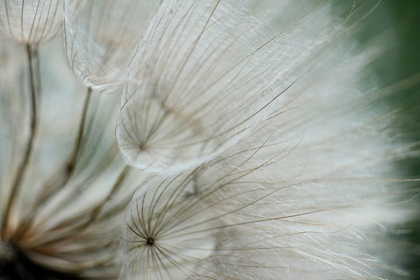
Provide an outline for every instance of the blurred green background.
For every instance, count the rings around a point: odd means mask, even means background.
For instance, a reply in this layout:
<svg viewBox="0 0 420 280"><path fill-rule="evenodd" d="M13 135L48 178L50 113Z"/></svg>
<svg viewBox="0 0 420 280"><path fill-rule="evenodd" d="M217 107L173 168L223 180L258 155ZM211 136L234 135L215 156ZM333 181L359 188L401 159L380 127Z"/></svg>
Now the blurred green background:
<svg viewBox="0 0 420 280"><path fill-rule="evenodd" d="M378 9L369 20L369 24L381 31L393 29L396 35L396 46L388 56L387 59L392 60L386 62L387 67L378 70L380 74L380 78L386 82L393 82L402 80L420 73L420 0L383 0ZM417 197L413 202L413 207L417 209L417 216L415 221L391 232L390 235L394 239L401 251L401 258L404 258L405 268L410 274L410 279L420 279L420 199ZM416 85L399 93L396 102L400 103L401 109L401 118L404 118L404 127L399 127L407 136L409 141L420 141L420 86ZM403 160L399 163L406 176L410 178L420 178L420 157ZM420 189L420 182L416 187Z"/></svg>

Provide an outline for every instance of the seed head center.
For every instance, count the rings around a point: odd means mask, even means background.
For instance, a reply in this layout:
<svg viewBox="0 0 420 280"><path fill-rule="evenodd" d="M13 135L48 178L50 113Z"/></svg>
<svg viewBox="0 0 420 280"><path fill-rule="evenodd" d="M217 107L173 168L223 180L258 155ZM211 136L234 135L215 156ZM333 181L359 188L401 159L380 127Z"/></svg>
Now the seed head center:
<svg viewBox="0 0 420 280"><path fill-rule="evenodd" d="M153 246L155 242L154 238L150 237L148 238L147 239L146 244L149 246Z"/></svg>

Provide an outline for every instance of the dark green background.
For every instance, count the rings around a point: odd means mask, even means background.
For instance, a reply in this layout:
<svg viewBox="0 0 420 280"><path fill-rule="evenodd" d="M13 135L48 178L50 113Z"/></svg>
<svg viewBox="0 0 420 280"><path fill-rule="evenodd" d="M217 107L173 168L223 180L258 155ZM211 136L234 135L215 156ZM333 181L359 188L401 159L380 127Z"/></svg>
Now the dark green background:
<svg viewBox="0 0 420 280"><path fill-rule="evenodd" d="M384 0L368 21L368 28L379 32L391 29L394 29L396 34L396 45L385 59L384 63L378 66L378 72L381 79L386 83L392 83L420 73L420 0ZM405 265L404 269L410 272L410 279L420 279L420 199L417 198L414 202L412 207L417 209L418 214L414 222L400 226L401 228L390 233L391 236L399 246L400 250L400 255ZM401 117L403 121L400 128L407 137L407 141L420 141L420 86L417 85L409 89L399 92L397 97L389 102L395 102L402 108ZM401 161L399 165L407 178L420 178L420 157L413 158ZM366 32L366 34L361 36L361 41L369 39L362 37L372 33ZM420 187L420 183L416 185L410 187Z"/></svg>

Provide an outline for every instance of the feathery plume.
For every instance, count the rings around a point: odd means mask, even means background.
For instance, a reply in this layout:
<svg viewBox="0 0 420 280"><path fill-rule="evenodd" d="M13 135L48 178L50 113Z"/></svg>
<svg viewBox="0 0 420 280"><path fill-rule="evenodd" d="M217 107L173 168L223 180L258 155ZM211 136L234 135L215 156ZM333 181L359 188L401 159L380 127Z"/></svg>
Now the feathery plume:
<svg viewBox="0 0 420 280"><path fill-rule="evenodd" d="M13 41L26 45L36 45L42 42L48 41L54 38L62 28L63 12L62 2L59 0L9 0L0 2L0 34ZM79 5L80 0L74 0L72 4L76 10Z"/></svg>
<svg viewBox="0 0 420 280"><path fill-rule="evenodd" d="M405 274L399 270L396 258L387 261L380 259L390 247L385 247L387 229L412 218L410 203L419 191L413 188L419 179L403 179L395 164L396 160L420 155L418 143L406 143L401 135L394 133L399 125L397 117L398 111L383 107L400 91L420 82L418 75L396 84L381 87L368 65L382 54L382 48L373 41L361 50L349 34L376 8L376 3L361 10L350 6L347 15L331 18L331 10L342 6L322 5L295 18L286 14L282 21L302 31L287 37L285 45L274 40L275 54L286 52L285 64L269 64L275 66L263 75L276 81L268 87L275 93L275 109L264 107L267 103L249 88L241 92L230 107L223 105L226 111L219 114L218 108L225 100L215 99L214 107L184 107L195 112L181 120L177 104L204 98L203 105L210 105L215 95L205 99L209 89L220 80L211 82L211 75L201 76L199 70L211 59L210 72L221 64L228 63L242 53L238 50L226 57L204 52L213 46L199 46L207 31L221 23L238 10L217 15L217 1L200 11L200 1L183 2L168 8L169 26L175 22L171 35L188 29L190 18L187 11L178 23L173 15L187 3L190 10L212 13L204 23L203 31L188 43L190 31L183 34L179 41L184 51L175 51L177 40L159 40L157 46L145 47L138 60L147 62L147 55L164 50L149 67L140 67L138 83L127 87L117 132L120 148L131 165L155 171L181 169L179 164L189 153L180 150L170 159L164 152L170 140L178 140L173 148L189 142L194 133L179 130L182 124L206 113L209 120L229 125L228 118L239 103L240 117L247 118L246 109L262 108L265 115L246 127L247 133L237 138L215 158L206 157L203 164L190 164L194 169L175 175L157 176L138 189L127 211L121 249L121 256L127 279L397 279ZM166 139L165 146L151 146L150 154L139 156L139 150L147 151L148 132L157 139ZM202 152L205 156L210 141L217 135L208 124L203 131L212 133L204 138L206 145L195 152L195 159ZM234 70L226 85L228 89L247 68L248 64ZM161 99L166 73L169 81L175 80ZM195 77L201 77L190 88L203 86L203 92L188 90ZM253 108L246 97L248 93L260 103ZM163 134L176 127L168 138L158 135L159 124ZM166 156L166 162L153 156L153 152ZM165 38L165 30L156 29L159 38ZM242 27L236 17L231 17L229 22ZM294 42L299 55L293 56L295 48L286 48ZM173 65L179 66L180 71L169 72ZM195 60L191 59L196 49L200 51ZM241 40L234 36L224 40ZM193 27L201 22L191 20ZM283 84L281 77L291 79ZM229 53L230 47L219 51ZM225 33L215 34L216 40ZM150 79L155 72L158 78ZM157 21L165 22L165 16ZM158 68L161 58L162 70ZM175 91L178 86L183 90Z"/></svg>
<svg viewBox="0 0 420 280"><path fill-rule="evenodd" d="M77 279L118 278L120 268L116 258L121 219L136 187L148 175L130 172L119 155L114 136L115 123L119 108L117 96L94 95L86 99L85 89L74 79L66 64L60 41L56 41L37 52L32 52L33 58L31 65L34 75L38 111L37 134L33 141L31 154L23 168L20 160L25 154L25 147L30 125L26 120L28 116L28 100L24 97L30 90L26 81L29 75L28 62L25 58L25 49L0 44L0 98L1 102L0 135L0 214L0 278L17 280L32 279Z"/></svg>
<svg viewBox="0 0 420 280"><path fill-rule="evenodd" d="M380 256L391 247L383 248L380 244L387 237L384 229L410 217L409 208L402 203L412 198L416 192L403 187L412 184L417 180L401 180L390 178L387 169L393 166L388 158L395 148L384 144L387 140L380 133L375 135L380 143L366 141L373 135L365 132L367 127L359 127L319 140L293 135L299 131L285 131L280 127L267 123L261 125L256 131L212 161L197 169L168 177L162 176L142 185L136 193L126 214L126 225L123 232L121 252L127 279L350 279L398 279L403 273L381 261ZM366 151L375 149L376 158L366 155Z"/></svg>
<svg viewBox="0 0 420 280"><path fill-rule="evenodd" d="M399 279L406 274L398 269L401 263L387 238L388 230L412 218L411 203L418 194L418 179L405 179L395 161L419 156L419 142L407 141L407 134L400 129L407 121L399 117L396 94L420 82L419 74L396 83L379 84L372 65L381 57L386 44L378 37L361 46L352 36L380 2L369 2L359 6L352 2L245 0L121 0L52 1L11 0L0 2L0 33L9 39L0 41L0 278L17 280L30 279L332 279ZM65 54L77 81L66 68L55 43L45 46L39 43L50 41L59 32L64 17ZM163 175L140 173L125 164L138 168ZM23 44L27 48L6 45L11 40ZM98 91L117 92L122 95L93 94Z"/></svg>
<svg viewBox="0 0 420 280"><path fill-rule="evenodd" d="M101 90L110 90L118 88L118 84L126 70L130 58L135 49L136 45L142 36L147 25L153 15L154 11L160 4L161 0L137 0L133 1L129 0L118 1L108 0L91 0L82 2L83 9L79 14L79 8L74 5L73 1L65 0L65 20L64 24L65 44L68 61L73 71L82 81L86 86Z"/></svg>
<svg viewBox="0 0 420 280"><path fill-rule="evenodd" d="M310 69L313 59L328 43L343 25L344 19L336 28L336 22L326 20L319 24L313 24L308 37L303 38L298 35L300 28L307 26L309 22L290 24L275 32L251 15L247 9L237 7L239 3L228 1L183 1L171 0L164 3L151 22L130 63L127 81L122 92L122 107L116 134L120 149L127 163L139 169L155 172L178 172L197 165L213 157L234 143L249 132L250 128L266 118L276 107L284 93L290 91L294 84Z"/></svg>

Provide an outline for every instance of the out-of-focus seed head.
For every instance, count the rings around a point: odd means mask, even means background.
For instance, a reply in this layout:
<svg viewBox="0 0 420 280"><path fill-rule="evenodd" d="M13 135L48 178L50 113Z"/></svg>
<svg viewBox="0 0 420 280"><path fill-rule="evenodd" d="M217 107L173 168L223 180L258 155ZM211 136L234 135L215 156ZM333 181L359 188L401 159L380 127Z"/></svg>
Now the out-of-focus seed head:
<svg viewBox="0 0 420 280"><path fill-rule="evenodd" d="M142 36L147 25L156 10L160 4L161 0L124 0L120 1L108 0L90 0L81 2L83 7L82 11L79 15L79 9L73 4L73 0L65 0L65 21L64 25L65 43L68 61L73 71L82 81L86 86L101 90L107 90L111 91L116 89L126 70L130 58L135 50L135 46Z"/></svg>
<svg viewBox="0 0 420 280"><path fill-rule="evenodd" d="M383 170L373 171L377 166L388 167L389 162L381 163L365 157L364 150L332 152L323 144L313 139L297 137L266 122L257 131L200 168L173 176L159 176L139 188L127 211L121 246L121 256L127 278L132 279L230 279L375 279L383 277L400 277L400 271L381 261L380 256L391 247L384 247L386 236L385 227L394 225L410 217L409 207L400 203L415 196L415 191L402 191L403 187L412 184L417 180L395 180L379 177ZM325 138L331 140L327 147L338 148L345 142L347 147L360 147L368 135L354 133L351 139L341 141L340 134ZM393 148L382 146L378 153L384 157ZM363 169L358 168L362 160L366 161ZM369 176L364 176L366 169L370 169ZM365 143L364 148L369 149L370 143Z"/></svg>
<svg viewBox="0 0 420 280"><path fill-rule="evenodd" d="M247 9L238 7L228 1L182 1L172 0L164 2L150 24L130 63L126 82L122 91L122 107L116 134L121 151L128 164L140 169L156 172L177 172L198 165L219 153L246 135L253 126L266 118L278 107L283 95L290 92L296 82L306 75L312 65L312 61L342 26L327 18L319 24L309 26L310 19L285 26L274 31L251 15ZM308 37L303 38L298 34L301 28L309 28Z"/></svg>
<svg viewBox="0 0 420 280"><path fill-rule="evenodd" d="M61 31L64 13L63 12L63 2L60 0L7 0L0 2L0 33L10 40L26 45L35 45L52 39ZM79 7L79 0L74 0L72 4L75 8Z"/></svg>
<svg viewBox="0 0 420 280"><path fill-rule="evenodd" d="M118 95L101 95L90 93L86 94L87 89L80 85L68 69L60 41L55 41L43 47L38 52L32 51L32 61L26 61L25 49L13 46L0 44L0 112L0 155L0 278L17 280L38 279L52 280L63 279L118 278L120 269L116 256L121 219L124 219L124 211L138 185L148 175L130 172L118 152L114 131L119 109ZM35 74L34 85L37 95L38 114L36 120L37 128L31 154L26 164L22 164L28 137L28 94L30 87L28 68L32 63Z"/></svg>

